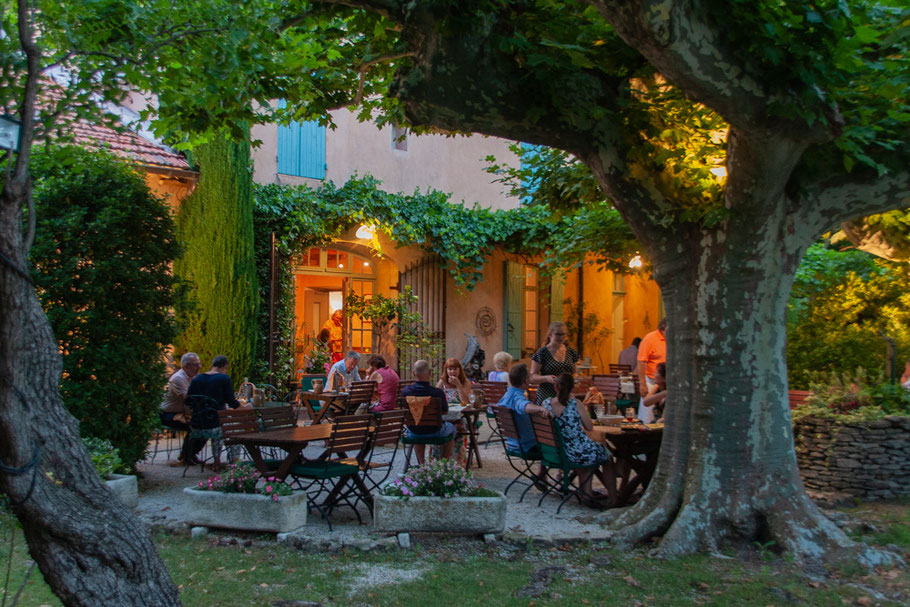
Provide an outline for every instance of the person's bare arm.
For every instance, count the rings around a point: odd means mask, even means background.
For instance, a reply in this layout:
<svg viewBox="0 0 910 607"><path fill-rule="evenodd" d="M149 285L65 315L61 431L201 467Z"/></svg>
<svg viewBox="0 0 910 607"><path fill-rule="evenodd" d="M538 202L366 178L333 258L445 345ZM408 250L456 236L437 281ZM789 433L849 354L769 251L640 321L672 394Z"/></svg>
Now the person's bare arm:
<svg viewBox="0 0 910 607"><path fill-rule="evenodd" d="M587 432L593 430L593 423L589 416L585 406L581 403L576 400L575 403L577 409L579 413L581 423L583 427Z"/></svg>
<svg viewBox="0 0 910 607"><path fill-rule="evenodd" d="M525 413L537 415L545 417L552 417L553 415L551 411L545 407L533 404L529 402L525 406Z"/></svg>
<svg viewBox="0 0 910 607"><path fill-rule="evenodd" d="M531 361L529 381L533 383L553 383L556 381L556 377L552 375L541 375L542 365L536 361Z"/></svg>
<svg viewBox="0 0 910 607"><path fill-rule="evenodd" d="M661 390L663 391L656 392L647 396L643 399L642 404L646 406L652 406L661 402L665 401L667 392L666 390Z"/></svg>

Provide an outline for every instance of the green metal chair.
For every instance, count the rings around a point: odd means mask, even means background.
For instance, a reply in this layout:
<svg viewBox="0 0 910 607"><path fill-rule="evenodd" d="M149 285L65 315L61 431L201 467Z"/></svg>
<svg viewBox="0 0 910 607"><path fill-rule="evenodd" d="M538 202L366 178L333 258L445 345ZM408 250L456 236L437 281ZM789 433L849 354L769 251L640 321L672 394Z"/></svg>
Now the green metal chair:
<svg viewBox="0 0 910 607"><path fill-rule="evenodd" d="M509 464L518 475L508 484L503 493L507 495L509 489L515 484L527 485L520 498L519 503L523 500L527 492L534 486L537 478L532 469L533 463L541 461L541 453L539 449L528 452L521 449L510 448L507 441L512 439L520 444L521 439L515 415L515 411L509 408L500 406L489 407L495 417L497 423L499 436Z"/></svg>
<svg viewBox="0 0 910 607"><path fill-rule="evenodd" d="M312 509L316 509L327 522L332 532L331 512L338 506L349 506L361 524L362 520L356 504L361 501L369 508L372 501L368 489L359 476L368 452L374 420L372 415L357 415L335 417L331 435L327 443L327 448L318 459L297 464L291 468L289 476L298 487L307 491L308 506ZM325 497L321 503L317 499L324 494ZM333 454L343 459L332 459Z"/></svg>
<svg viewBox="0 0 910 607"><path fill-rule="evenodd" d="M571 462L568 458L558 424L555 418L547 418L535 415L530 415L536 440L541 449L542 458L541 463L548 468L547 483L548 487L539 500L538 507L542 504L544 498L551 493L557 492L564 496L557 509L557 515L565 503L573 497L577 497L581 503L581 485L575 481L579 470L595 470L603 464L594 464L587 466L579 466ZM555 470L562 471L561 478L555 478L549 473Z"/></svg>

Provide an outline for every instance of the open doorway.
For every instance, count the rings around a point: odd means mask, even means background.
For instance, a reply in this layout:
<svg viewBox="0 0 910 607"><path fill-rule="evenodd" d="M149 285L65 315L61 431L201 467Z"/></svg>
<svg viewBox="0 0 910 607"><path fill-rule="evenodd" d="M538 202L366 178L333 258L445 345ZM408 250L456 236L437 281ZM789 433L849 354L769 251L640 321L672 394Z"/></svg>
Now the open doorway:
<svg viewBox="0 0 910 607"><path fill-rule="evenodd" d="M369 298L375 293L375 270L371 260L349 252L335 249L312 248L305 253L302 260L296 264L294 280L295 295L296 351L296 369L303 369L304 357L312 347L315 339L323 328L328 328L338 340L333 343L334 358L338 359L346 352L351 350L364 354L372 353L373 338L371 323L356 316L348 318L345 308L345 296L351 292ZM341 331L334 330L333 315L340 311Z"/></svg>

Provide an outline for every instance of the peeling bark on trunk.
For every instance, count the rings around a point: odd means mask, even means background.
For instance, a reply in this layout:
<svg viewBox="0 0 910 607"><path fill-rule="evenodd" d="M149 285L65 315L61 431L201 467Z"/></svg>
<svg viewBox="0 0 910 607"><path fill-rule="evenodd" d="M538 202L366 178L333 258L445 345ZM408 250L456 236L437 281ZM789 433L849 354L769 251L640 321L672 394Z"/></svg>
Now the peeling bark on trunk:
<svg viewBox="0 0 910 607"><path fill-rule="evenodd" d="M26 468L38 447L38 461L33 470L18 475L0 472L0 490L8 495L28 541L29 549L49 585L66 605L81 606L108 605L180 605L178 592L157 552L146 527L102 483L81 443L77 420L66 411L58 391L62 362L55 339L31 284L13 268L25 269L19 208L9 187L0 201L0 250L9 261L0 260L0 460L9 467Z"/></svg>
<svg viewBox="0 0 910 607"><path fill-rule="evenodd" d="M742 216L732 218L721 229L695 231L676 241L659 242L654 253L668 318L668 383L670 387L663 444L655 476L643 500L617 517L604 516L614 529L613 542L627 546L661 534L660 552L671 557L696 552L717 553L722 542L769 542L803 560L814 560L856 546L820 512L805 493L797 468L788 402L785 358L786 304L794 273L810 238L793 218L779 211L756 222ZM863 551L859 557L871 566L889 557L875 551Z"/></svg>

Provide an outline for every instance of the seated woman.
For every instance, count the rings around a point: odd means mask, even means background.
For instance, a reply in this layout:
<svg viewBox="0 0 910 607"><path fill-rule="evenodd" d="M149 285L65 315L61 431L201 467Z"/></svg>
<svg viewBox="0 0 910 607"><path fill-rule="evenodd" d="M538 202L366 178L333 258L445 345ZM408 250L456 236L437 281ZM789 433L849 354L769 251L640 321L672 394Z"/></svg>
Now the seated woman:
<svg viewBox="0 0 910 607"><path fill-rule="evenodd" d="M639 411L639 419L644 423L663 423L663 414L667 395L666 372L666 363L660 363L657 367L655 377L655 383L650 386L648 393L642 400L642 406Z"/></svg>
<svg viewBox="0 0 910 607"><path fill-rule="evenodd" d="M444 391L449 403L457 403L468 404L470 401L471 390L472 390L471 384L459 360L455 358L450 358L445 361L444 370L442 376L438 382L436 387Z"/></svg>
<svg viewBox="0 0 910 607"><path fill-rule="evenodd" d="M370 408L371 412L377 413L391 410L396 408L397 391L400 379L397 373L387 365L383 357L378 355L371 355L368 361L369 365L367 379L377 382L374 394L374 402Z"/></svg>
<svg viewBox="0 0 910 607"><path fill-rule="evenodd" d="M584 406L575 399L571 393L574 386L574 379L571 373L561 373L557 378L555 384L557 395L544 402L544 406L552 412L560 430L568 459L573 465L584 466L610 464L610 455L605 446L589 438L585 431L593 430L593 424ZM592 470L578 471L578 480L581 488L583 504L600 508L599 496L595 495L591 487ZM608 481L616 483L612 468L605 474L599 475L605 486Z"/></svg>
<svg viewBox="0 0 910 607"><path fill-rule="evenodd" d="M496 353L493 357L493 362L494 370L489 371L488 378L489 381L505 382L509 382L509 370L513 360L512 355L504 351Z"/></svg>

